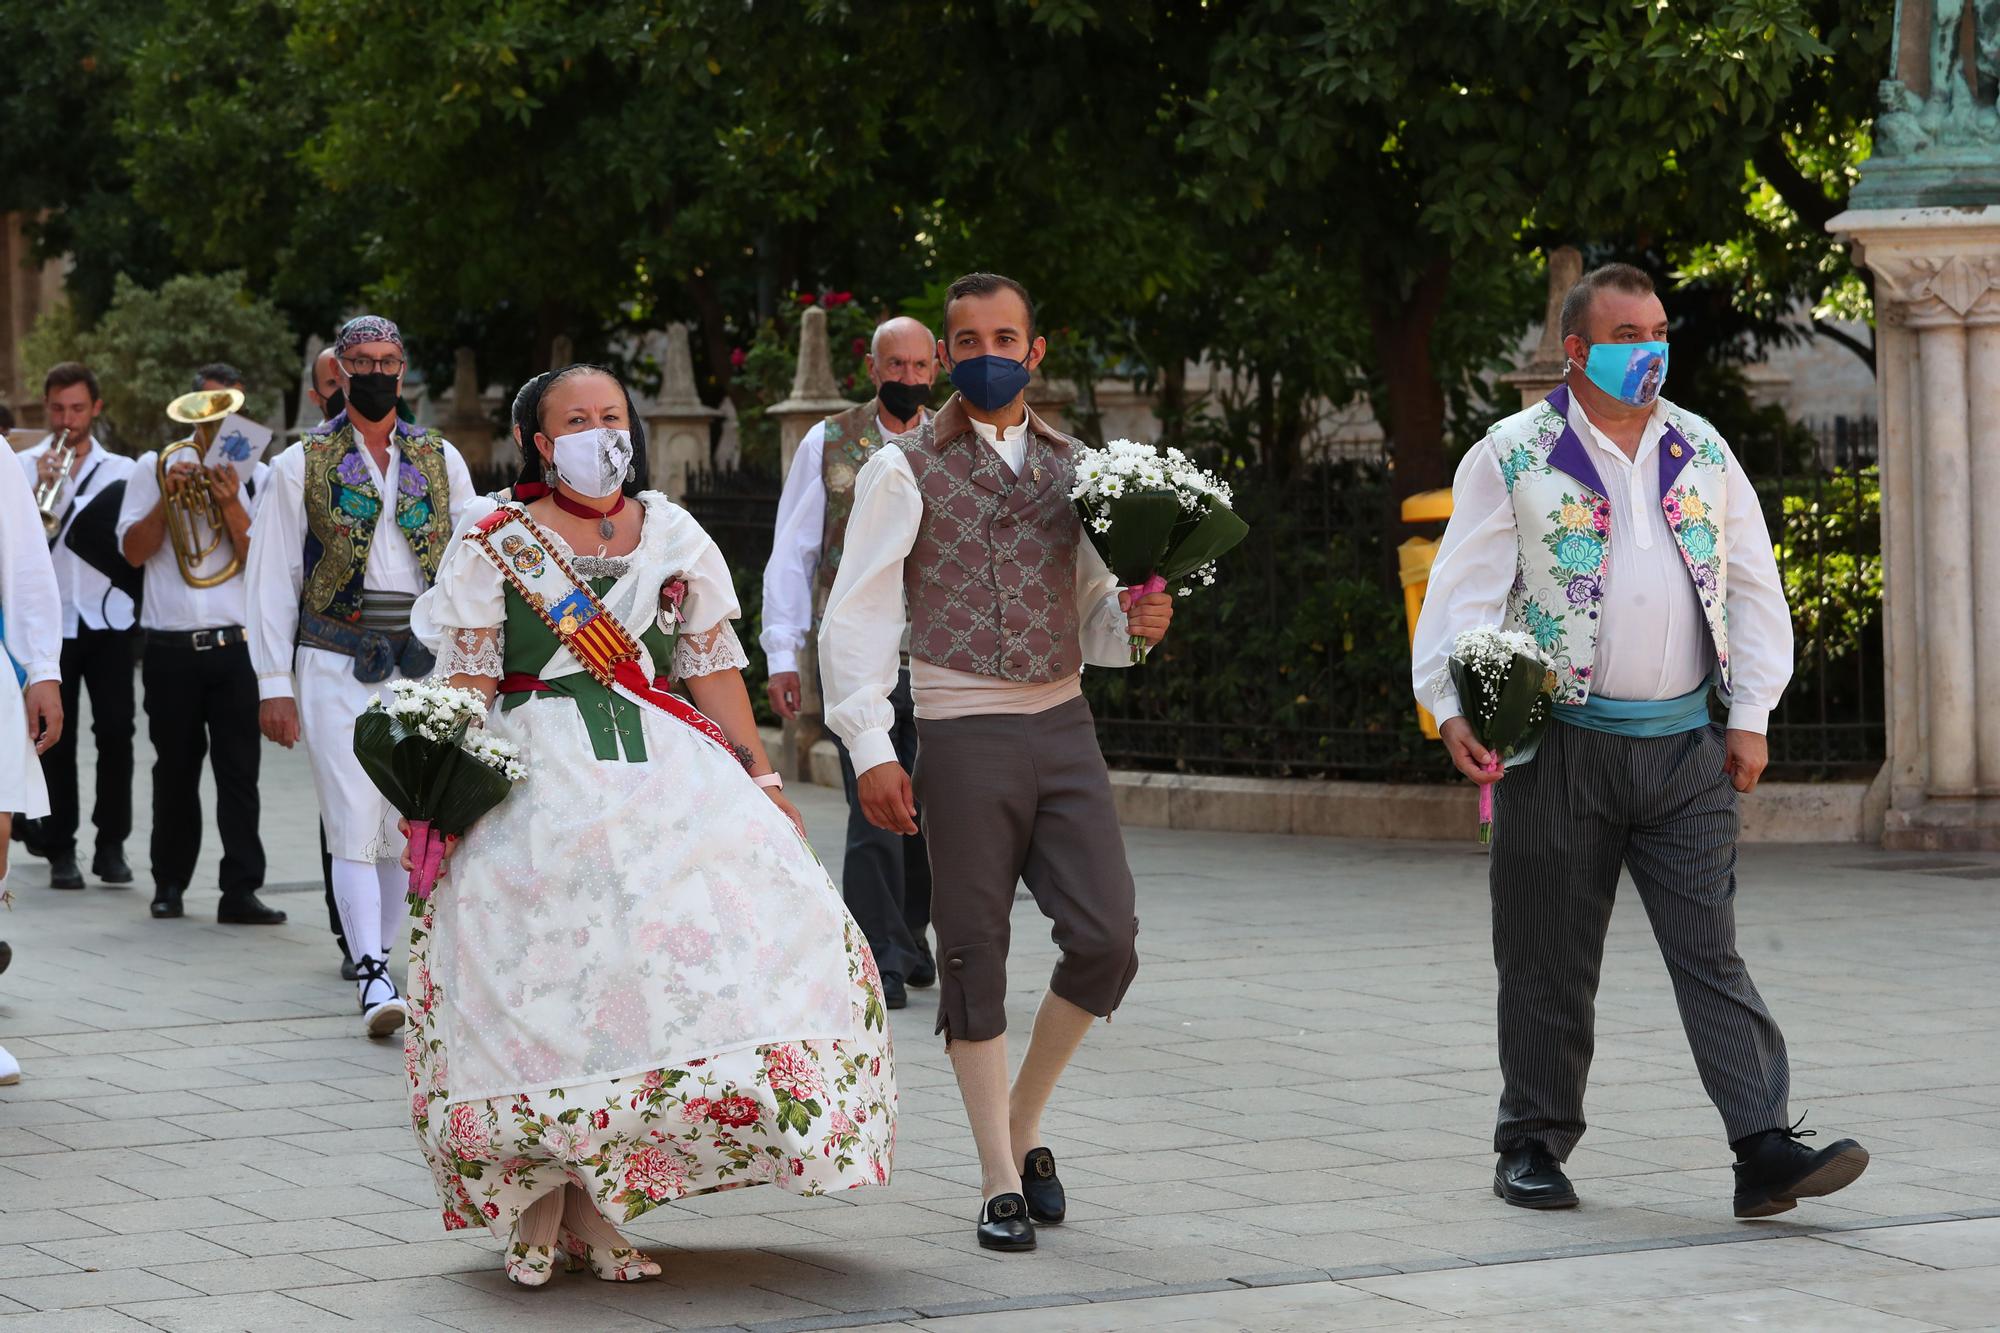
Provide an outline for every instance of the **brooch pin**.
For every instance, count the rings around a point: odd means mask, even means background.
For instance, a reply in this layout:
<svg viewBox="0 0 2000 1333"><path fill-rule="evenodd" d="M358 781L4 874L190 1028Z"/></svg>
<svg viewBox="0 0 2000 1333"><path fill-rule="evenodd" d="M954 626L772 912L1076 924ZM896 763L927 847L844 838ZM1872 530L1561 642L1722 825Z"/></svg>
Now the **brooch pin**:
<svg viewBox="0 0 2000 1333"><path fill-rule="evenodd" d="M1670 444L1669 451L1672 457L1677 459L1683 456L1683 449L1681 445L1677 443Z"/></svg>

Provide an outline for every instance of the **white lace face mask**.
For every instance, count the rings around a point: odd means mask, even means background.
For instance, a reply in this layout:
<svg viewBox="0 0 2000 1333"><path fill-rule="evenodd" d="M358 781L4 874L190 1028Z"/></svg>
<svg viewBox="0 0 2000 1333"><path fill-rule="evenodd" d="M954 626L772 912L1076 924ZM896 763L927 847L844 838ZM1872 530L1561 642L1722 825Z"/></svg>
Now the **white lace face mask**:
<svg viewBox="0 0 2000 1333"><path fill-rule="evenodd" d="M552 459L561 481L580 494L593 498L607 498L617 493L633 460L633 447L630 432L622 429L599 427L570 433L554 438L552 442Z"/></svg>

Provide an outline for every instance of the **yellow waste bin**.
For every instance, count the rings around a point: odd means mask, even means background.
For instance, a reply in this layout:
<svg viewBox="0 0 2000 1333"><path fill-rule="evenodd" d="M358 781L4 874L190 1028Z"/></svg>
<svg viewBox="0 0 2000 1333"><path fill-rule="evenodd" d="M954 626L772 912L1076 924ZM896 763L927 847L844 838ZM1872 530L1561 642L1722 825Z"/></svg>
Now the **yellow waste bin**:
<svg viewBox="0 0 2000 1333"><path fill-rule="evenodd" d="M1438 545L1436 539L1413 537L1398 546L1400 577L1404 593L1409 636L1412 643ZM1430 523L1448 521L1452 512L1452 492L1447 488L1414 494L1403 500L1400 516L1405 523ZM1420 726L1427 738L1436 739L1440 736L1436 723L1429 710L1418 705Z"/></svg>

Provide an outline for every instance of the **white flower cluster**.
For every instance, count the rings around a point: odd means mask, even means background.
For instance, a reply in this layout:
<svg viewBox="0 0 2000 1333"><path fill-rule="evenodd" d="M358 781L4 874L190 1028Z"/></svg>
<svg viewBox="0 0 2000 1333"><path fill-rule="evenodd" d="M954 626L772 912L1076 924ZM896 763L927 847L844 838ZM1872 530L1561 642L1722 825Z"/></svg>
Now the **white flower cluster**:
<svg viewBox="0 0 2000 1333"><path fill-rule="evenodd" d="M1109 440L1103 449L1082 449L1077 458L1077 479L1069 498L1087 502L1115 499L1130 493L1170 491L1176 494L1184 510L1197 513L1212 504L1232 507L1233 495L1227 484L1189 459L1181 450L1169 447L1163 455L1154 446L1126 439ZM1101 512L1094 515L1091 527L1100 533L1110 530L1110 518Z"/></svg>
<svg viewBox="0 0 2000 1333"><path fill-rule="evenodd" d="M384 711L404 726L433 741L449 740L467 726L483 719L487 710L483 697L475 691L451 686L440 681L403 679L391 683L392 698L385 706L378 700L370 704L370 711Z"/></svg>
<svg viewBox="0 0 2000 1333"><path fill-rule="evenodd" d="M1216 580L1216 565L1212 560L1196 569L1190 577L1192 582L1177 589L1177 595L1181 597L1191 596L1194 590L1193 582L1198 582L1201 587L1212 587Z"/></svg>
<svg viewBox="0 0 2000 1333"><path fill-rule="evenodd" d="M1452 658L1463 663L1482 680L1497 681L1510 671L1515 655L1525 656L1549 669L1553 664L1530 634L1519 631L1510 631L1489 627L1460 632L1454 640Z"/></svg>
<svg viewBox="0 0 2000 1333"><path fill-rule="evenodd" d="M476 761L498 771L511 782L518 783L527 777L527 769L520 759L520 747L515 742L483 733L476 735L468 735L460 747Z"/></svg>

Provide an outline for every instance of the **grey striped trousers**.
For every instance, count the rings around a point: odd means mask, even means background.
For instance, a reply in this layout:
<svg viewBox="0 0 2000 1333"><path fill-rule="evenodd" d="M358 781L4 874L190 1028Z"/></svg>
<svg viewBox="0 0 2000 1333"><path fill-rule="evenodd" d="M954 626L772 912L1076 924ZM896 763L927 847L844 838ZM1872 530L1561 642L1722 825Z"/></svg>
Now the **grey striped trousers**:
<svg viewBox="0 0 2000 1333"><path fill-rule="evenodd" d="M1621 866L1631 872L1670 974L1683 1024L1706 1091L1720 1112L1729 1141L1786 1124L1789 1074L1785 1042L1737 952L1734 907L1738 797L1724 771L1724 733L1717 726L1660 738L1628 738L1558 723L1550 727L1537 755L1498 783L1490 869L1494 953L1498 974L1499 1055L1504 1082L1495 1135L1496 1152L1538 1142L1563 1161L1585 1130L1583 1099L1594 1043L1594 1000Z"/></svg>

